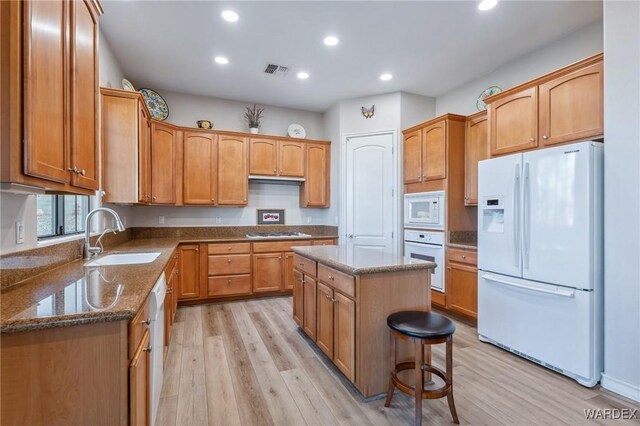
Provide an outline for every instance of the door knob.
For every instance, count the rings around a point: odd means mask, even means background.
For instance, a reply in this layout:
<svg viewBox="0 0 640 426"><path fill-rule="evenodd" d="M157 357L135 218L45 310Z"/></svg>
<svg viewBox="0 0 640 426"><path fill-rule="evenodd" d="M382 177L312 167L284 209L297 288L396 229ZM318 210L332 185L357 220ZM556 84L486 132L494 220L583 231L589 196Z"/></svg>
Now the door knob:
<svg viewBox="0 0 640 426"><path fill-rule="evenodd" d="M349 238L351 239L355 237L354 236L353 234L349 234L348 237Z"/></svg>

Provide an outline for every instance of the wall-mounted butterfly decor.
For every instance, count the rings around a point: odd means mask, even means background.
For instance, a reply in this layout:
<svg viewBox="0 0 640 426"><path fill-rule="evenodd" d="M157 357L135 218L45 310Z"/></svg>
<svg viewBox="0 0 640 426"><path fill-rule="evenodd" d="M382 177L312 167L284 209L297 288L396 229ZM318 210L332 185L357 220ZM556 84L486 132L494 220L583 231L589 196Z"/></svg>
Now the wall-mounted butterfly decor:
<svg viewBox="0 0 640 426"><path fill-rule="evenodd" d="M367 119L368 119L374 116L375 110L375 105L372 105L370 108L362 107L361 108L362 115Z"/></svg>

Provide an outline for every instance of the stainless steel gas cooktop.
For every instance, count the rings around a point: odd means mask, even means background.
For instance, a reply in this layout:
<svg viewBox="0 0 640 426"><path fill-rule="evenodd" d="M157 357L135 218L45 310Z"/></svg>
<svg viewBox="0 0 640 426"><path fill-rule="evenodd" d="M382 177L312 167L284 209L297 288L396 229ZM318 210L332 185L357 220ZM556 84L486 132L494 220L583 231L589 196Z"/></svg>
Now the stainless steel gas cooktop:
<svg viewBox="0 0 640 426"><path fill-rule="evenodd" d="M307 238L311 237L311 235L298 232L276 232L270 233L264 232L266 233L247 233L245 237L252 239L258 239L279 238Z"/></svg>

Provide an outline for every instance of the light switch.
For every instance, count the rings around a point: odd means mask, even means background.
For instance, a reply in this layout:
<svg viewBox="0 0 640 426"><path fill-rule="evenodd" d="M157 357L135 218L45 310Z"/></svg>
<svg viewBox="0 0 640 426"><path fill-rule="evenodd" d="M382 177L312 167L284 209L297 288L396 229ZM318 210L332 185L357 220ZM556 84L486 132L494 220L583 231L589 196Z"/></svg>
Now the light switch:
<svg viewBox="0 0 640 426"><path fill-rule="evenodd" d="M310 216L307 217L307 222L308 224L312 223L312 217Z"/></svg>
<svg viewBox="0 0 640 426"><path fill-rule="evenodd" d="M24 225L23 221L17 221L16 224L16 244L23 244L24 242Z"/></svg>

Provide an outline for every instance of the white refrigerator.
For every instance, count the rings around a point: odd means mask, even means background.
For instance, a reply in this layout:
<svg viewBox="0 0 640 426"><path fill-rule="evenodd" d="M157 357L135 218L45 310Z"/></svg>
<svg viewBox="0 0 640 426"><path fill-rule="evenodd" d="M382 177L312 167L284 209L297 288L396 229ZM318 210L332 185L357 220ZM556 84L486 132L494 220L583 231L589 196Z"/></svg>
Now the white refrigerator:
<svg viewBox="0 0 640 426"><path fill-rule="evenodd" d="M603 367L603 146L596 142L583 142L484 160L479 163L478 260L478 331L480 340L491 343L573 378L583 385L591 387L599 381Z"/></svg>

